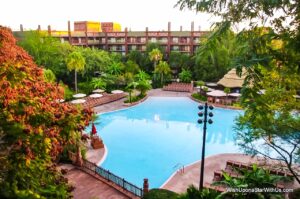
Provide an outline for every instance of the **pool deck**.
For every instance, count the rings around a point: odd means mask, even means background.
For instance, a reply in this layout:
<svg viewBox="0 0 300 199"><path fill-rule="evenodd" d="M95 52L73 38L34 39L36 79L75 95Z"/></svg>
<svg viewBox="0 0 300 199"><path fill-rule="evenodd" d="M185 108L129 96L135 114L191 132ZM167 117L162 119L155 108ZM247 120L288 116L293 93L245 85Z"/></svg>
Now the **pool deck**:
<svg viewBox="0 0 300 199"><path fill-rule="evenodd" d="M170 190L179 193L185 192L190 185L194 185L195 187L199 187L200 175L200 168L201 160L184 167L184 172L175 172L161 187L161 188ZM204 174L204 186L213 183L214 171L219 170L225 169L226 163L227 160L240 161L238 162L249 163L255 162L258 160L247 155L241 154L231 153L225 154L219 154L211 156L205 158Z"/></svg>
<svg viewBox="0 0 300 199"><path fill-rule="evenodd" d="M76 188L73 193L75 198L94 198L119 199L128 198L124 194L91 176L75 168L70 170L66 177L67 177ZM189 165L185 166L184 172L175 172L160 188L171 190L178 193L184 193L190 184L192 184L197 187L199 186L200 170L200 165L201 161L198 161ZM258 161L258 159L244 154L229 153L227 154L219 154L207 157L205 160L205 168L204 187L211 183L214 175L214 171L225 169L227 159L230 160L246 163L253 163ZM95 113L103 113L123 109L128 107L123 105L125 98L117 101L99 106L94 108ZM160 89L153 89L148 92L149 97L155 96L164 97L190 97L192 93L182 92L163 91ZM88 160L99 165L105 158L107 149L99 149L95 150L89 147L86 156ZM295 187L300 187L298 183Z"/></svg>
<svg viewBox="0 0 300 199"><path fill-rule="evenodd" d="M259 165L270 164L275 165L277 161L271 160L267 160L267 161L263 158L252 157L248 155L235 153L223 153L225 154L220 154L209 156L205 158L204 175L204 187L209 188L211 183L213 182L214 175L214 171L225 170L226 165L226 161L230 160L247 164L251 164L255 163ZM181 193L185 192L190 185L194 185L195 187L199 187L200 175L200 167L201 161L198 161L185 167L183 172L178 171L173 174L160 188L167 189L173 191L177 193ZM288 188L300 188L300 186L295 180L294 183L290 184Z"/></svg>

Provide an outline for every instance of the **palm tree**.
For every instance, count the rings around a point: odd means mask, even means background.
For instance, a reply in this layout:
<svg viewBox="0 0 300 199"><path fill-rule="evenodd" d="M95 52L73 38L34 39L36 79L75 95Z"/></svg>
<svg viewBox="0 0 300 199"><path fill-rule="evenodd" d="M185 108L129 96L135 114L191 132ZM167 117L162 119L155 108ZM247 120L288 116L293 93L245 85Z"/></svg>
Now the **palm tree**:
<svg viewBox="0 0 300 199"><path fill-rule="evenodd" d="M162 60L163 56L159 49L157 48L153 49L149 54L149 56L150 60L154 62L154 70L156 67L156 65L158 61Z"/></svg>
<svg viewBox="0 0 300 199"><path fill-rule="evenodd" d="M165 76L171 73L171 70L167 62L163 61L160 61L156 68L155 69L154 73L156 73L160 75L161 79L161 85L163 85L164 81L164 76Z"/></svg>
<svg viewBox="0 0 300 199"><path fill-rule="evenodd" d="M74 51L68 55L66 59L66 63L68 70L72 71L73 69L75 72L75 91L77 94L78 89L77 88L77 72L79 71L83 71L85 67L85 60L81 53L78 51Z"/></svg>
<svg viewBox="0 0 300 199"><path fill-rule="evenodd" d="M113 62L108 68L107 70L108 74L115 75L116 75L116 76L121 74L122 72L123 66L121 62Z"/></svg>
<svg viewBox="0 0 300 199"><path fill-rule="evenodd" d="M140 95L144 96L146 93L146 91L151 89L152 88L151 84L149 80L141 80L137 82L136 88L140 91Z"/></svg>
<svg viewBox="0 0 300 199"><path fill-rule="evenodd" d="M131 104L132 100L132 91L137 87L138 83L133 81L134 82L129 83L126 88L127 92L128 90L129 96L129 101Z"/></svg>

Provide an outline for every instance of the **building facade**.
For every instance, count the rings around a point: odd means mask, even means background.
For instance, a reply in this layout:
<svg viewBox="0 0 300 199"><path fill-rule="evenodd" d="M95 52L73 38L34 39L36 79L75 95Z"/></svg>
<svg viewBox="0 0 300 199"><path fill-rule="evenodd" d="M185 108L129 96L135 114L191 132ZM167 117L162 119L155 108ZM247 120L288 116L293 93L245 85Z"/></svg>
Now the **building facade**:
<svg viewBox="0 0 300 199"><path fill-rule="evenodd" d="M191 24L191 31L182 31L182 26L179 31L171 31L171 24L169 21L167 31L149 31L147 27L144 31L129 31L126 27L124 31L120 31L121 27L119 24L111 22L98 23L96 22L86 22L74 22L74 31L71 31L70 22L68 22L68 31L51 31L51 27L48 25L48 32L51 36L59 38L61 42L68 42L72 45L77 46L86 46L93 47L112 52L121 53L122 55L126 55L131 51L136 50L142 52L146 52L146 45L149 43L159 43L165 51L167 58L171 52L178 52L192 55L196 52L200 45L200 38L208 34L210 31L195 31L193 21Z"/></svg>

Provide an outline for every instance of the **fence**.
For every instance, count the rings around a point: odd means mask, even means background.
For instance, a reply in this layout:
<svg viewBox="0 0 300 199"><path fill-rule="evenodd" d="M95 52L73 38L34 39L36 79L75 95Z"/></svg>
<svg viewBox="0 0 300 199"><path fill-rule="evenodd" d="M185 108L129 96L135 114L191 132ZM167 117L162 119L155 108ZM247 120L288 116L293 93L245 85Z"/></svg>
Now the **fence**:
<svg viewBox="0 0 300 199"><path fill-rule="evenodd" d="M143 189L136 186L122 178L110 172L110 171L98 166L94 163L91 162L87 160L83 160L83 168L88 170L115 184L130 192L136 196L141 197L143 196ZM72 157L76 157L74 153L70 153L69 151L69 155Z"/></svg>

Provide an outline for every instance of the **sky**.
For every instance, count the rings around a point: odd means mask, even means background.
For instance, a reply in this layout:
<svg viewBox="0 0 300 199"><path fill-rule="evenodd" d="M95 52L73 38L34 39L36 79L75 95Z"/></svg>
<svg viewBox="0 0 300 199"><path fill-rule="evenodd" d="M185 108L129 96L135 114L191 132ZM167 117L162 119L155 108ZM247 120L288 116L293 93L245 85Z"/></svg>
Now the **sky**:
<svg viewBox="0 0 300 199"><path fill-rule="evenodd" d="M174 8L174 6L177 2L177 0L50 0L5 0L1 2L0 25L9 27L14 30L19 30L21 23L25 30L33 29L37 29L38 25L41 25L41 28L46 30L48 25L51 25L51 30L67 30L67 23L69 19L71 22L71 28L73 31L73 21L88 21L111 22L117 22L121 24L122 30L126 27L133 31L143 31L147 26L150 31L154 31L167 30L168 22L171 22L171 30L179 30L181 25L184 30L190 30L192 21L194 21L195 30L209 30L216 18L211 16L210 14L198 13L188 10L180 11L178 7Z"/></svg>

